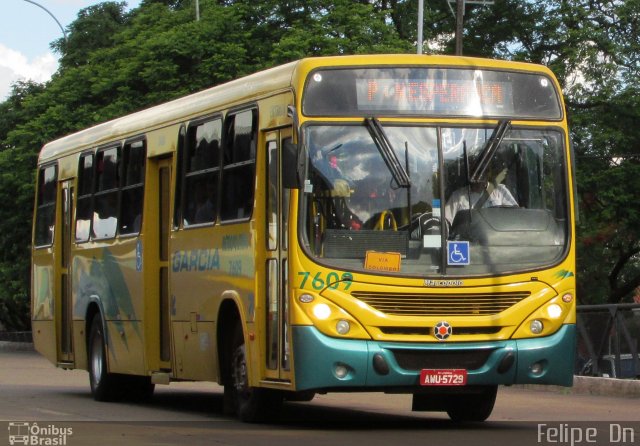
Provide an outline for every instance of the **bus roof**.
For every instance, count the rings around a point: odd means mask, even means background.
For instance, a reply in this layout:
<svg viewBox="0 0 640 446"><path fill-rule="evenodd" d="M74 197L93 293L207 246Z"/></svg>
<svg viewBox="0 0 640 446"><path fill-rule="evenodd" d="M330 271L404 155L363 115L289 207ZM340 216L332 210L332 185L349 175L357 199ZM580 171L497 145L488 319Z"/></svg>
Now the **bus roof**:
<svg viewBox="0 0 640 446"><path fill-rule="evenodd" d="M545 67L533 64L467 57L451 56L381 54L374 55L339 56L307 58L269 69L174 100L105 122L45 144L39 155L39 163L44 163L54 159L87 149L138 135L145 130L155 129L185 121L222 108L238 105L252 99L258 99L278 91L296 88L294 76L296 72L305 73L320 66L401 65L476 66L486 68L503 68L550 73Z"/></svg>
<svg viewBox="0 0 640 446"><path fill-rule="evenodd" d="M291 78L296 62L263 71L183 97L105 122L47 143L40 152L39 161L41 163L82 150L140 134L144 130L159 128L194 118L208 112L212 112L221 107L232 105L276 91L291 87Z"/></svg>

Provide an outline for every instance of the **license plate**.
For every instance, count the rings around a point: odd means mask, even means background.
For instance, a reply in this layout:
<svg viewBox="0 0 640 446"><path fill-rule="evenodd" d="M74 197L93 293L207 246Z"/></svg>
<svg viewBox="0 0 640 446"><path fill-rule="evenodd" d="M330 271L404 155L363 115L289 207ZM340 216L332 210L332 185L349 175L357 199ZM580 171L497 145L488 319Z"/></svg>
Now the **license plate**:
<svg viewBox="0 0 640 446"><path fill-rule="evenodd" d="M463 369L422 369L420 376L420 384L423 386L463 386L467 384L467 370Z"/></svg>

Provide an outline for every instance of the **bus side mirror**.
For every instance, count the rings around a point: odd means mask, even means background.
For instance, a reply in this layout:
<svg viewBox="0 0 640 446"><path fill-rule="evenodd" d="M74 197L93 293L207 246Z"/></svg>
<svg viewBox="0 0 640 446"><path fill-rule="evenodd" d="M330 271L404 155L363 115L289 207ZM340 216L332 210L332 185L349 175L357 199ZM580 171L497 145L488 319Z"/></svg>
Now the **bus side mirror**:
<svg viewBox="0 0 640 446"><path fill-rule="evenodd" d="M293 143L291 138L288 138L283 141L282 160L282 180L284 188L293 189L299 189L302 182L302 170L299 165L299 162L305 157L299 157L298 149L297 145Z"/></svg>

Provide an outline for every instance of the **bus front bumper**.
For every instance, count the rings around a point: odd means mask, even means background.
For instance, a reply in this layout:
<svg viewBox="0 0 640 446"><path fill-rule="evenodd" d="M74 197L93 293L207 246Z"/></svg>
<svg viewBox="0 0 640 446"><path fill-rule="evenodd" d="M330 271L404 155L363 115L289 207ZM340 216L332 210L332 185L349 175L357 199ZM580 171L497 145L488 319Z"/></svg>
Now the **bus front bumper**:
<svg viewBox="0 0 640 446"><path fill-rule="evenodd" d="M574 324L565 324L553 335L539 338L485 342L453 343L397 343L333 338L325 336L312 326L292 326L295 369L296 390L362 390L373 389L391 391L401 391L420 386L420 376L422 368L463 368L467 370L467 385L492 385L537 384L572 386L573 376L576 331Z"/></svg>

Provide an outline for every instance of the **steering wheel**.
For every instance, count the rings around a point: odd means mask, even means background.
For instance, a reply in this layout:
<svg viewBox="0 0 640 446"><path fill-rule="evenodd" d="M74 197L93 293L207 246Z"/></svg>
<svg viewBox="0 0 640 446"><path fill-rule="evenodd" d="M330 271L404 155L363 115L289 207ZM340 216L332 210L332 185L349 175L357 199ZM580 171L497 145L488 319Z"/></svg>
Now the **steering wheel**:
<svg viewBox="0 0 640 446"><path fill-rule="evenodd" d="M380 214L378 221L375 225L373 229L376 230L383 230L390 229L394 231L398 230L397 222L393 213L391 210L383 210Z"/></svg>

